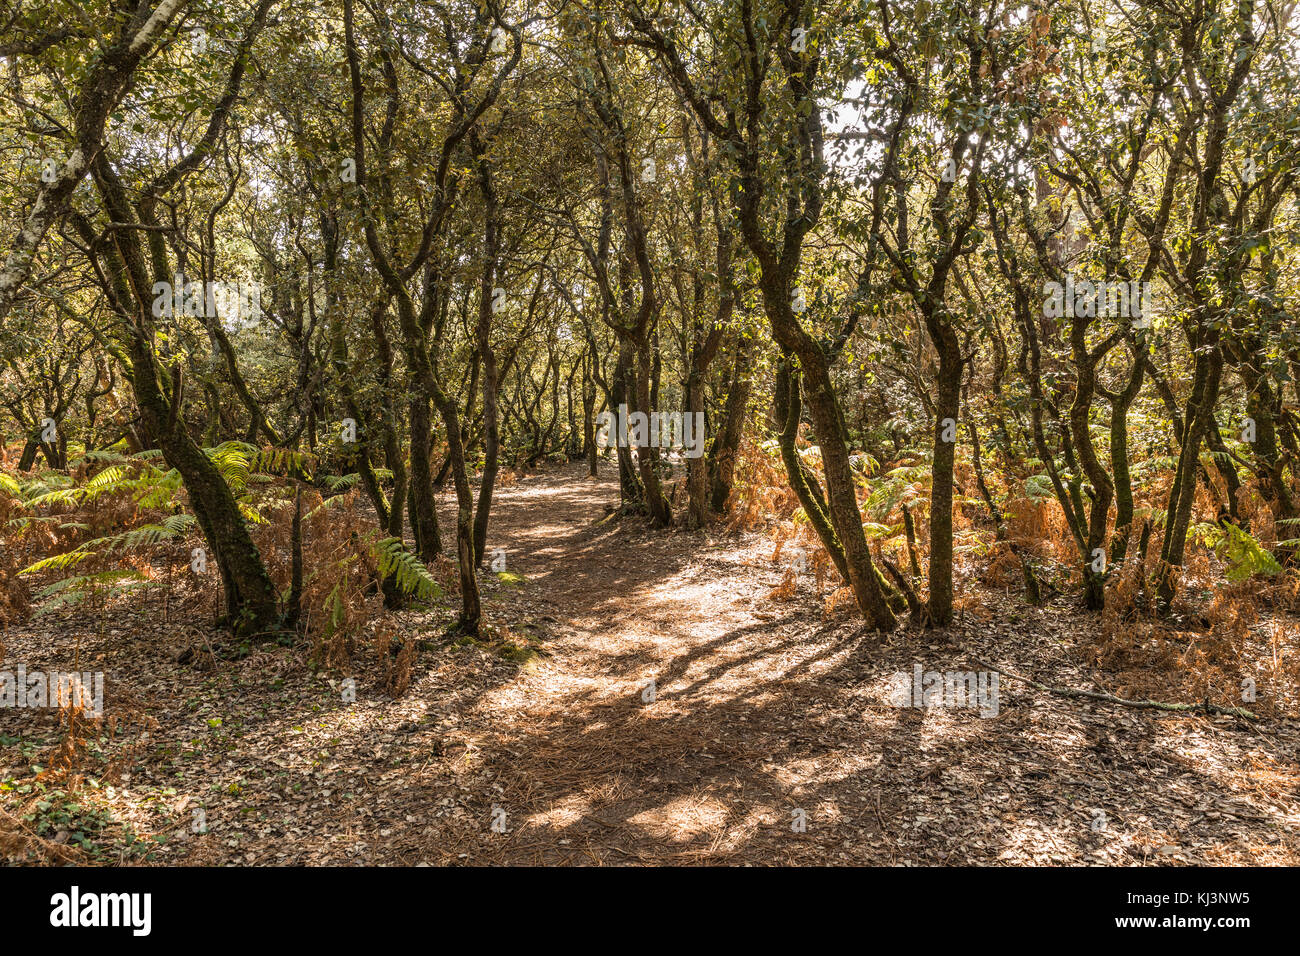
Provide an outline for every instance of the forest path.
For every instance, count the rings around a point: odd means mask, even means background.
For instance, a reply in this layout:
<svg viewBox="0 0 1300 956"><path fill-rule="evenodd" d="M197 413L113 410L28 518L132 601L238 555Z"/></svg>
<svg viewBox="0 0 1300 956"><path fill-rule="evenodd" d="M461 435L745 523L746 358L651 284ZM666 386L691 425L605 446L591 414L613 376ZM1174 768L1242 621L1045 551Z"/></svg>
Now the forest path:
<svg viewBox="0 0 1300 956"><path fill-rule="evenodd" d="M555 633L544 654L512 681L480 699L476 708L491 719L474 743L497 768L503 789L496 803L507 812L507 834L487 843L489 859L519 862L723 861L749 850L762 829L775 838L768 861L785 859L806 836L791 829L796 787L773 772L772 755L797 738L798 699L781 686L796 673L816 668L813 658L772 624L777 616L763 600L778 572L745 565L753 556L737 542L679 530L654 530L642 520L609 517L619 498L611 464L602 462L602 478L590 479L580 464L503 489L493 509L489 546L506 548L507 568L527 578L526 592L554 609Z"/></svg>
<svg viewBox="0 0 1300 956"><path fill-rule="evenodd" d="M582 464L553 469L501 489L493 510L488 546L506 548L508 569L527 577L517 600L550 625L546 654L478 697L462 725L464 752L493 781L489 806L422 851L428 862L613 864L622 863L842 864L1263 862L1294 858L1299 823L1295 740L1244 735L1229 722L1164 718L1088 705L1057 707L1004 681L1000 716L989 721L970 711L899 709L888 702L895 675L921 663L928 669L966 669L971 655L1055 671L1057 682L1087 683L1063 646L1096 624L1062 605L1035 610L1016 603L946 631L873 634L850 620L828 623L806 588L793 602L775 603L767 596L781 578L767 538L653 529L640 518L604 520L618 500L617 483L604 462L600 480L589 479ZM491 831L490 812L504 811L505 833Z"/></svg>
<svg viewBox="0 0 1300 956"><path fill-rule="evenodd" d="M608 517L619 496L607 463L594 481L576 464L536 473L499 488L488 539L523 583L483 575L487 631L477 643L444 637L457 602L449 593L436 611L412 607L382 620L391 633L422 638L404 694L390 694L388 645L359 632L345 669L312 667L307 646L272 643L248 649L211 624L212 593L189 583L161 622L157 596L130 595L100 613L81 605L4 630L5 660L25 662L29 672L99 668L106 672L105 710L116 720L108 752L82 752L81 767L111 786L82 787L76 796L126 826L98 824L102 863L138 861L218 865L559 863L564 864L1293 864L1300 859L1300 739L1294 722L1165 715L1052 697L1007 680L999 686L997 712L895 706L890 700L904 674L970 670L977 659L1012 668L1053 685L1125 692L1122 677L1092 664L1099 622L1065 595L1037 609L1010 593L961 581L965 619L942 631L869 632L848 608L829 620L808 574L784 601L772 596L784 575L769 535L652 528L643 517ZM46 707L7 710L0 724L0 781L31 782L56 756L63 736L57 713ZM39 791L1 790L0 861L24 859L32 840L14 837ZM58 818L41 853L63 860L70 829ZM450 490L439 504L444 523L455 511ZM355 700L343 693L342 676L355 676ZM525 646L543 651L521 663L516 652Z"/></svg>

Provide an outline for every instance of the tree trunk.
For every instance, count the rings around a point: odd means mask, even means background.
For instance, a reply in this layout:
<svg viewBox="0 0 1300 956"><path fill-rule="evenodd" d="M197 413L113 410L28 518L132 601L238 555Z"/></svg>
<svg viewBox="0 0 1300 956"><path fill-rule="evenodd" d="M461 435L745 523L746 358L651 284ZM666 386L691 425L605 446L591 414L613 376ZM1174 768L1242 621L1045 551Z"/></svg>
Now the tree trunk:
<svg viewBox="0 0 1300 956"><path fill-rule="evenodd" d="M226 622L235 633L249 635L274 629L278 621L277 593L251 537L232 492L209 457L191 440L179 413L180 394L173 394L170 408L157 387L150 348L140 338L133 338L131 347L133 366L131 377L142 419L151 432L157 436L165 461L180 473L191 507L218 564L225 590Z"/></svg>
<svg viewBox="0 0 1300 956"><path fill-rule="evenodd" d="M619 467L620 497L624 506L643 506L645 499L628 444L620 434L620 416L629 404L629 381L631 374L632 346L619 343L618 357L611 383L611 411L614 417L610 432L610 439L615 447Z"/></svg>
<svg viewBox="0 0 1300 956"><path fill-rule="evenodd" d="M432 430L428 397L412 396L409 403L410 433L410 519L418 556L427 563L433 560L442 550L438 524L430 462Z"/></svg>
<svg viewBox="0 0 1300 956"><path fill-rule="evenodd" d="M709 485L708 462L703 456L704 444L704 434L695 434L695 422L704 420L704 370L692 368L687 384L686 425L692 429L692 441L701 453L698 457L686 457L688 502L688 514L687 527L700 528L707 524L709 513Z"/></svg>
<svg viewBox="0 0 1300 956"><path fill-rule="evenodd" d="M40 446L39 442L33 438L29 438L26 442L18 463L18 470L24 472L30 471L34 464L36 456L39 450Z"/></svg>
<svg viewBox="0 0 1300 956"><path fill-rule="evenodd" d="M955 334L947 323L942 323L942 332L934 337L939 356L938 387L933 445L928 574L929 592L928 603L929 623L934 626L947 626L953 620L953 567L952 508L957 425L960 408L960 394L962 363Z"/></svg>
<svg viewBox="0 0 1300 956"><path fill-rule="evenodd" d="M1116 504L1115 536L1111 553L1111 562L1116 565L1126 560L1134 513L1134 506L1128 448L1127 414L1132 403L1140 392L1144 376L1145 364L1135 345L1134 358L1129 381L1123 392L1113 398L1110 431L1110 448Z"/></svg>
<svg viewBox="0 0 1300 956"><path fill-rule="evenodd" d="M723 512L730 497L736 460L743 432L753 376L748 364L752 350L752 339L741 339L736 348L722 421L716 432L709 456L709 468L711 479L711 507L716 512Z"/></svg>
<svg viewBox="0 0 1300 956"><path fill-rule="evenodd" d="M473 494L469 481L459 423L459 411L454 399L441 394L436 399L447 431L451 469L457 497L457 558L462 606L457 629L466 634L477 634L481 618L481 602L476 574L477 557L474 543Z"/></svg>
<svg viewBox="0 0 1300 956"><path fill-rule="evenodd" d="M658 440L657 436L649 435L647 443L637 446L637 461L647 508L654 522L662 526L669 526L672 522L671 510L663 494L659 470L659 449L652 443ZM647 347L637 349L636 400L636 411L641 411L647 419L647 431L653 431L651 424L651 412L653 405L651 398L651 360L650 351Z"/></svg>
<svg viewBox="0 0 1300 956"><path fill-rule="evenodd" d="M1204 351L1198 352L1195 363L1193 392L1188 405L1188 411L1175 478L1167 504L1157 596L1160 609L1167 611L1176 591L1176 573L1182 564L1195 494L1197 468L1201 441L1213 416L1213 408L1218 395L1222 363L1222 357L1216 340Z"/></svg>
<svg viewBox="0 0 1300 956"><path fill-rule="evenodd" d="M586 367L586 360L584 360L584 369L582 398L583 414L583 449L588 465L589 477L596 478L598 474L598 453L595 436L596 432L594 419L596 396L596 387ZM590 360L595 361L594 353Z"/></svg>

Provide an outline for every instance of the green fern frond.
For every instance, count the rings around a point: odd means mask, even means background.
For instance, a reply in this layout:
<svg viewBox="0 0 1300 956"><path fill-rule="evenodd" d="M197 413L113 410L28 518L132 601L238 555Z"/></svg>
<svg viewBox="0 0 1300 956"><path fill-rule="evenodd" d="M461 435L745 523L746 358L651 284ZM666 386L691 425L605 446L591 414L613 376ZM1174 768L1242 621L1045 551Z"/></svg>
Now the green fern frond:
<svg viewBox="0 0 1300 956"><path fill-rule="evenodd" d="M74 567L82 561L93 556L96 552L87 550L83 547L67 552L42 559L18 572L19 576L31 575L51 570L64 571L69 568Z"/></svg>
<svg viewBox="0 0 1300 956"><path fill-rule="evenodd" d="M334 492L345 491L355 486L359 482L360 476L357 472L339 476L329 475L321 476L319 480L320 484L328 490Z"/></svg>
<svg viewBox="0 0 1300 956"><path fill-rule="evenodd" d="M84 490L75 488L68 488L48 491L27 501L28 507L33 508L53 504L77 505L84 498Z"/></svg>
<svg viewBox="0 0 1300 956"><path fill-rule="evenodd" d="M74 482L71 477L58 472L45 471L34 477L21 482L23 496L28 499L45 493L52 490L67 489L73 487Z"/></svg>
<svg viewBox="0 0 1300 956"><path fill-rule="evenodd" d="M74 468L80 465L100 463L105 464L115 464L125 462L129 460L127 456L116 450L110 448L87 451L70 467Z"/></svg>
<svg viewBox="0 0 1300 956"><path fill-rule="evenodd" d="M160 473L155 469L151 475L141 477L134 491L137 504L143 509L161 509L171 505L180 491L183 485L179 472L173 469L165 473Z"/></svg>
<svg viewBox="0 0 1300 956"><path fill-rule="evenodd" d="M38 609L37 614L43 615L62 607L79 603L88 596L96 593L111 597L142 587L155 586L138 571L127 569L112 569L91 574L66 578L52 584L38 592L37 598L55 598Z"/></svg>
<svg viewBox="0 0 1300 956"><path fill-rule="evenodd" d="M156 545L163 541L176 539L183 536L195 526L196 520L193 515L186 513L167 516L158 524L147 524L113 536L99 539L87 543L86 547L101 546L108 551L128 551Z"/></svg>
<svg viewBox="0 0 1300 956"><path fill-rule="evenodd" d="M912 486L929 478L929 467L923 465L905 465L894 468L878 478L874 489L867 500L867 512L876 519L885 519L900 502L908 498L914 490Z"/></svg>
<svg viewBox="0 0 1300 956"><path fill-rule="evenodd" d="M1025 479L1024 484L1025 493L1028 498L1038 501L1055 499L1055 492L1048 474L1035 474Z"/></svg>
<svg viewBox="0 0 1300 956"><path fill-rule="evenodd" d="M126 466L121 464L116 464L103 469L87 482L85 486L88 493L99 493L111 489L128 474Z"/></svg>
<svg viewBox="0 0 1300 956"><path fill-rule="evenodd" d="M1235 524L1227 523L1222 524L1200 523L1192 529L1192 534L1213 549L1226 564L1225 576L1230 583L1240 583L1256 575L1271 576L1281 572L1281 566L1271 553L1247 532Z"/></svg>
<svg viewBox="0 0 1300 956"><path fill-rule="evenodd" d="M205 449L205 452L213 462L224 480L236 496L241 495L246 488L253 464L259 453L259 449L248 443L236 441L227 441L213 448Z"/></svg>
<svg viewBox="0 0 1300 956"><path fill-rule="evenodd" d="M425 566L417 556L407 550L400 538L392 537L377 541L372 549L378 560L378 570L383 577L391 576L396 585L404 594L413 595L423 600L429 600L440 595L441 589Z"/></svg>
<svg viewBox="0 0 1300 956"><path fill-rule="evenodd" d="M253 472L268 475L299 478L305 480L312 481L317 462L316 456L308 452L273 447L263 449L252 459L251 466Z"/></svg>

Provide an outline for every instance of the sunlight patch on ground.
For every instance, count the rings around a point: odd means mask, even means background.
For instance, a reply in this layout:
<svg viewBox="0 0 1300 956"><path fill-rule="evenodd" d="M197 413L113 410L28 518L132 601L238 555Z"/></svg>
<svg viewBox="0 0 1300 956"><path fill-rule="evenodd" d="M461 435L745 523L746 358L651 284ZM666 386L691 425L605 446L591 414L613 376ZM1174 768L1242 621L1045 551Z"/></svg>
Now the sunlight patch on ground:
<svg viewBox="0 0 1300 956"><path fill-rule="evenodd" d="M721 829L727 825L728 805L715 798L703 795L692 794L681 797L655 809L645 811L628 819L629 823L642 828L658 839L675 842L686 842Z"/></svg>
<svg viewBox="0 0 1300 956"><path fill-rule="evenodd" d="M723 652L691 661L685 672L686 694L716 700L743 697L754 705L781 692L775 686L787 681L804 681L815 679L818 674L832 671L842 666L853 651L847 646L827 655L823 646L807 644L791 646L778 646L769 652L754 649L755 638L751 637L729 654Z"/></svg>
<svg viewBox="0 0 1300 956"><path fill-rule="evenodd" d="M532 814L526 817L526 823L531 826L559 829L565 829L577 823L588 815L592 809L590 801L580 795L575 794L558 802L548 810Z"/></svg>
<svg viewBox="0 0 1300 956"><path fill-rule="evenodd" d="M1048 863L1058 859L1063 862L1072 858L1079 835L1060 833L1058 827L1052 827L1032 818L1020 820L1004 838L1002 851L997 855L1000 860L1021 863L1028 857L1038 864ZM917 818L923 823L930 822L923 818ZM1087 826L1082 818L1079 825ZM1004 819L1012 815L1004 813Z"/></svg>

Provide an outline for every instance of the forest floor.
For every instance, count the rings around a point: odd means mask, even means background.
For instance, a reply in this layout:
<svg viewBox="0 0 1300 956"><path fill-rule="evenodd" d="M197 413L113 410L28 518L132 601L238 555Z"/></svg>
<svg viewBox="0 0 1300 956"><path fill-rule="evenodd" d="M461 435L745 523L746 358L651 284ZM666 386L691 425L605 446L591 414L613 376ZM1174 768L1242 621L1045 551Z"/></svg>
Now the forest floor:
<svg viewBox="0 0 1300 956"><path fill-rule="evenodd" d="M195 597L189 623L162 623L156 606L114 605L104 625L86 610L38 618L0 634L6 667L72 669L71 636L80 632L80 668L106 671L106 726L75 791L64 776L40 775L60 734L52 711L0 711L0 859L176 864L1074 864L1293 864L1300 860L1300 731L1295 722L1162 714L1052 696L1003 678L995 718L971 709L901 708L890 702L899 673L979 670L976 660L1010 668L1048 684L1088 689L1108 687L1079 650L1099 626L1069 595L1036 609L998 590L980 596L989 611L945 629L876 635L848 618L828 620L810 586L788 602L769 597L783 578L766 535L653 530L639 518L616 517L617 482L589 479L579 463L524 478L497 491L488 546L505 549L509 576L488 575L486 613L499 629L495 642L446 641L432 612L401 611L401 636L424 638L407 694L392 700L358 667L356 702L344 702L338 674L312 673L301 647L261 646L239 659L224 659L232 642L207 625L212 598ZM214 649L217 658L178 663L179 647Z"/></svg>

